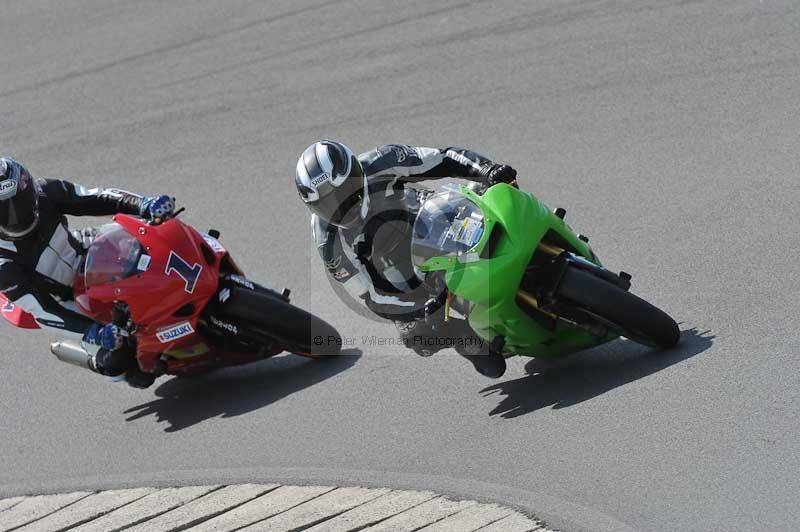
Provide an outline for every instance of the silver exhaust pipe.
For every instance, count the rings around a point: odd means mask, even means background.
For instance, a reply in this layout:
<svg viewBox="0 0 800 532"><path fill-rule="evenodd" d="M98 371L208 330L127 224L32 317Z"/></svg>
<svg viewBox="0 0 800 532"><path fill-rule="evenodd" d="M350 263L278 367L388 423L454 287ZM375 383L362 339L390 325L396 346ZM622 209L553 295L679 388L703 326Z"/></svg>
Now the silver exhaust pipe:
<svg viewBox="0 0 800 532"><path fill-rule="evenodd" d="M87 369L91 369L89 361L91 357L89 353L79 344L68 341L60 341L51 343L50 350L60 361Z"/></svg>

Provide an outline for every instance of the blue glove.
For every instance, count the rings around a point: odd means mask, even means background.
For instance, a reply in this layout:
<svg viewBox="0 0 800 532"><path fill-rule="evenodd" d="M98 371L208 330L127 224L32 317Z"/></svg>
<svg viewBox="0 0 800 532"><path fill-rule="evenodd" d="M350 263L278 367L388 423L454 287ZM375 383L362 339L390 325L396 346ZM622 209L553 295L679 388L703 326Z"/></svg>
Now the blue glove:
<svg viewBox="0 0 800 532"><path fill-rule="evenodd" d="M83 342L89 344L98 346L109 351L113 351L122 348L123 340L122 330L118 327L114 325L104 325L97 323L93 323L86 332L83 337Z"/></svg>
<svg viewBox="0 0 800 532"><path fill-rule="evenodd" d="M141 216L146 219L152 220L157 218L163 220L167 219L174 213L175 207L175 198L167 195L158 195L160 196L148 197L144 197L143 200L140 212Z"/></svg>

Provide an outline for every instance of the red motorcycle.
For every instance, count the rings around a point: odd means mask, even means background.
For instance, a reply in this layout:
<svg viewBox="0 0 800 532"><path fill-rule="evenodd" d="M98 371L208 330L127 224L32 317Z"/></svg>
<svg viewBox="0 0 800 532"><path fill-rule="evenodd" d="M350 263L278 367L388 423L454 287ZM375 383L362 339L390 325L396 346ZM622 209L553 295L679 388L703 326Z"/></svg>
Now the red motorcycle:
<svg viewBox="0 0 800 532"><path fill-rule="evenodd" d="M99 322L116 324L127 334L126 347L135 351L140 371L157 375L194 375L214 368L250 363L286 351L314 358L339 354L342 342L335 327L290 303L288 289L278 292L249 280L219 241L219 232L212 230L205 235L175 218L156 225L128 215L116 215L110 224L102 226L86 254L82 274L77 276L74 288L75 302L84 314ZM62 361L88 368L90 355L81 345L67 340L51 344L51 350ZM5 319L20 328L38 328L34 318L3 298L0 302L0 311Z"/></svg>

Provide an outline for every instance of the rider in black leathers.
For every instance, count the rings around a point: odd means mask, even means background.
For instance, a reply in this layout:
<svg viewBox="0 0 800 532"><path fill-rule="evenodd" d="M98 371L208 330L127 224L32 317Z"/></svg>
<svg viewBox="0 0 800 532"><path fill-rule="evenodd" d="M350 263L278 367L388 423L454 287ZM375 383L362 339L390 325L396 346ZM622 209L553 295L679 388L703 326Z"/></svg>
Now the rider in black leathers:
<svg viewBox="0 0 800 532"><path fill-rule="evenodd" d="M488 186L501 182L516 185L516 171L508 165L497 164L475 152L461 148L432 148L395 144L385 145L357 156L349 148L337 142L325 140L308 147L298 161L296 172L296 185L302 199L313 213L312 224L313 235L329 275L338 282L356 285L360 296L371 311L380 316L394 321L405 345L421 355L428 356L445 346L452 347L472 362L478 371L487 376L500 377L505 370L505 361L501 353L475 335L465 320L450 319L445 323L442 305L447 291L440 279L430 274L423 280L415 273L411 258L411 241L413 222L429 190L408 185L425 180L443 178L463 178Z"/></svg>
<svg viewBox="0 0 800 532"><path fill-rule="evenodd" d="M92 362L94 371L110 376L120 375L131 368L131 355L119 351L122 341L122 333L115 325L98 323L79 312L73 300L73 280L79 272L86 250L94 236L93 229L70 232L66 216L99 216L123 213L150 218L168 218L174 210L174 198L167 196L144 197L116 189L88 189L64 180L50 179L34 179L25 167L11 158L0 158L0 290L11 305L16 305L32 315L39 325L78 335L84 343L99 348Z"/></svg>

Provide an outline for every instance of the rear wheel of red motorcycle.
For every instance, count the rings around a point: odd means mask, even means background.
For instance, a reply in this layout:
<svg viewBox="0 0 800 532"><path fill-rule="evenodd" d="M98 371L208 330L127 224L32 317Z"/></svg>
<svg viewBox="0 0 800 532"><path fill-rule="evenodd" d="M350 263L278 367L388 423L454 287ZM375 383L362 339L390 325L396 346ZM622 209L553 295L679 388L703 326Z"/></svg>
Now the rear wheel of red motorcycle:
<svg viewBox="0 0 800 532"><path fill-rule="evenodd" d="M341 336L335 328L323 320L275 296L244 288L236 287L231 290L230 297L225 305L224 311L226 315L242 322L247 326L257 328L259 332L275 339L281 343L286 351L314 358L336 355L340 354L342 342Z"/></svg>
<svg viewBox="0 0 800 532"><path fill-rule="evenodd" d="M632 340L646 345L655 346L666 349L674 347L679 341L680 331L675 321L663 311L633 294L585 270L570 266L566 271L557 292L560 297L568 300L616 328L624 336Z"/></svg>

